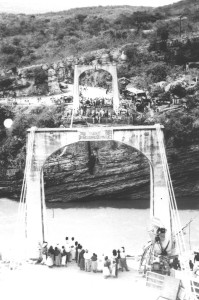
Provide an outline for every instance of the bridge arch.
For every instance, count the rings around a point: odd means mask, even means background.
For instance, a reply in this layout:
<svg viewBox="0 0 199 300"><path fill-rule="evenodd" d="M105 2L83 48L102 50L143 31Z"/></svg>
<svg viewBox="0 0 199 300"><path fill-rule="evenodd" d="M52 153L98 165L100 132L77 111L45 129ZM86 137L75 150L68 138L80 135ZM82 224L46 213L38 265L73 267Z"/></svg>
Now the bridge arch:
<svg viewBox="0 0 199 300"><path fill-rule="evenodd" d="M43 166L47 158L53 153L65 146L82 141L116 141L134 148L143 154L148 160L150 167L150 216L159 218L167 229L169 232L170 228L170 197L164 171L164 167L160 152L161 150L157 130L157 126L130 126L126 127L104 127L70 128L43 128L35 130L33 148L31 156L31 165L30 172L27 173L27 191L26 195L27 217L27 229L28 239L32 249L38 245L38 241L43 241L45 232L41 221L44 217L42 210L42 206L45 207L44 194L42 190L43 180ZM30 137L31 129L28 132L28 142L30 142ZM161 127L161 139L163 139L163 132Z"/></svg>
<svg viewBox="0 0 199 300"><path fill-rule="evenodd" d="M106 71L112 75L112 79L113 99L113 110L116 112L118 112L119 106L119 90L118 85L117 72L116 65L112 64L109 64L105 65L75 65L74 74L73 100L74 110L78 110L80 105L79 96L79 78L81 74L88 70L94 69L93 70L101 69L105 71Z"/></svg>

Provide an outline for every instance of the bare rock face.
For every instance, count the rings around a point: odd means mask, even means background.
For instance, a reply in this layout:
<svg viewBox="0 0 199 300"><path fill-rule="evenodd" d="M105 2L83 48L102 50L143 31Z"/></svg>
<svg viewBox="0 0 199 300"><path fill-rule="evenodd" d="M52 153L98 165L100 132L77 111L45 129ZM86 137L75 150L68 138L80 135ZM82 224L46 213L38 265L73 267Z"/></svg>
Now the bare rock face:
<svg viewBox="0 0 199 300"><path fill-rule="evenodd" d="M60 159L56 157L49 158L44 167L45 181L46 199L51 202L58 201L80 201L99 198L124 193L131 193L132 190L136 190L139 188L144 188L149 191L149 166L146 158L145 158L130 147L114 142L83 142L69 146L64 156Z"/></svg>
<svg viewBox="0 0 199 300"><path fill-rule="evenodd" d="M48 69L48 83L49 93L52 94L60 94L61 92L61 91L59 87L58 79L56 75L56 71L51 67L52 68Z"/></svg>
<svg viewBox="0 0 199 300"><path fill-rule="evenodd" d="M123 196L130 194L133 199L150 199L150 171L148 162L144 155L138 152L132 148L122 144L114 142L85 142L69 146L64 156L60 159L53 157L49 158L44 167L45 181L46 200L50 202L59 201L65 202L90 200L107 197L113 197L117 195ZM168 160L176 198L179 202L182 198L193 197L199 196L199 154L199 145L192 145L192 146L175 150L171 148L167 150Z"/></svg>
<svg viewBox="0 0 199 300"><path fill-rule="evenodd" d="M65 70L65 68L63 62L60 62L57 66L57 74L58 82L64 82L66 73Z"/></svg>
<svg viewBox="0 0 199 300"><path fill-rule="evenodd" d="M60 87L60 83L65 83L68 79L73 77L71 70L72 70L72 66L68 66L66 62L60 60L58 63L34 65L17 69L16 73L11 72L11 74L7 72L6 74L1 71L0 90L0 95L5 90L6 85L6 96L12 96L13 92L15 92L15 96L19 97L36 95L55 94L60 94L61 92ZM46 79L41 77L42 71L46 75Z"/></svg>

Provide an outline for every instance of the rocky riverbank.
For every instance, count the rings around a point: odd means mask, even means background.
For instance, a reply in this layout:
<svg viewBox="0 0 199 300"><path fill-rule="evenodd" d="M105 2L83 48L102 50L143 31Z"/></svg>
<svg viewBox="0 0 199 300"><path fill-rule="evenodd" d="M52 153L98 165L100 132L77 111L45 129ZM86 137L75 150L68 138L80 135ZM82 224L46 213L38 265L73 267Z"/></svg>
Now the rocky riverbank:
<svg viewBox="0 0 199 300"><path fill-rule="evenodd" d="M67 149L63 156L55 155L49 158L44 166L45 192L47 202L58 202L81 201L97 199L112 199L119 196L122 201L122 195L131 194L131 199L139 200L140 199L149 199L150 181L150 172L147 160L144 156L133 149L122 144L110 141L112 142L83 142L71 145ZM199 196L199 145L195 144L185 147L175 148L167 148L168 160L172 179L177 200L179 201L184 198L194 198ZM22 170L16 167L5 170L1 168L0 183L0 193L2 197L9 197L19 199L22 182Z"/></svg>

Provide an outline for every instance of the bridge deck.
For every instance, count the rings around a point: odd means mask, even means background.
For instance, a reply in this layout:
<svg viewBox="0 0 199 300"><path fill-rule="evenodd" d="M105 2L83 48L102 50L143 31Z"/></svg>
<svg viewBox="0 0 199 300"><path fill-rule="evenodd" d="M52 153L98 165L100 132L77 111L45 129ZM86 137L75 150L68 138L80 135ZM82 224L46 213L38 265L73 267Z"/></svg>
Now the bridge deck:
<svg viewBox="0 0 199 300"><path fill-rule="evenodd" d="M102 128L103 129L107 128L108 129L116 131L121 130L156 130L156 125L141 125L137 126L118 126L114 127L104 126L82 127L64 128L37 128L36 132L68 132L66 131L73 132L77 132L87 128L90 131ZM161 129L162 129L165 127L162 125L160 125ZM32 129L28 129L27 132L30 132L31 130Z"/></svg>

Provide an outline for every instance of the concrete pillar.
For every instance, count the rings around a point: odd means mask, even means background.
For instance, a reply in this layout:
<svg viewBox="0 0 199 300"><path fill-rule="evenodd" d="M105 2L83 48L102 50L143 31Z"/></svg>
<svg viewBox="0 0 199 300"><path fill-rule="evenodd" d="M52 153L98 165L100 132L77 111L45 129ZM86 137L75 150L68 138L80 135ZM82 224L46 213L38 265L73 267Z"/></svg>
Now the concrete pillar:
<svg viewBox="0 0 199 300"><path fill-rule="evenodd" d="M32 138L30 129L29 131L27 143L27 155L31 161L26 174L27 189L26 198L26 221L27 243L27 252L29 258L38 258L38 243L42 243L44 240L48 240L47 231L46 210L43 181L43 166L47 158L53 153L63 147L74 142L78 142L79 136L76 129L70 130L60 128L49 129L43 128L45 129L37 129L35 133L34 138L33 145L31 145L31 140Z"/></svg>
<svg viewBox="0 0 199 300"><path fill-rule="evenodd" d="M110 72L112 76L113 93L113 109L116 113L117 115L119 108L119 92L118 83L117 74L117 70L115 65L112 65L111 68L111 72Z"/></svg>
<svg viewBox="0 0 199 300"><path fill-rule="evenodd" d="M157 163L153 165L154 179L154 196L153 201L154 205L150 208L152 209L153 207L153 216L158 218L162 221L163 225L167 228L170 228L170 200L168 188L167 186L165 177L162 164L161 163Z"/></svg>
<svg viewBox="0 0 199 300"><path fill-rule="evenodd" d="M27 176L27 183L26 206L26 210L27 242L27 252L29 258L38 258L38 245L43 242L44 238L43 215L43 210L45 210L45 206L42 210L42 205L45 205L45 201L43 201L42 196L42 180L41 176L43 175L40 167L36 168L33 166L30 173Z"/></svg>
<svg viewBox="0 0 199 300"><path fill-rule="evenodd" d="M118 85L117 70L116 65L106 65L104 66L100 66L99 70L100 69L102 69L108 72L112 75L112 79L113 97L113 110L117 113L118 113L119 105L119 90ZM80 74L87 70L95 68L92 66L81 66L75 65L74 72L74 78L73 97L73 107L76 112L78 110L80 105L79 102L79 78Z"/></svg>
<svg viewBox="0 0 199 300"><path fill-rule="evenodd" d="M74 79L73 94L73 107L74 111L77 111L79 108L79 74L80 76L79 71L78 65L75 65L74 72Z"/></svg>

